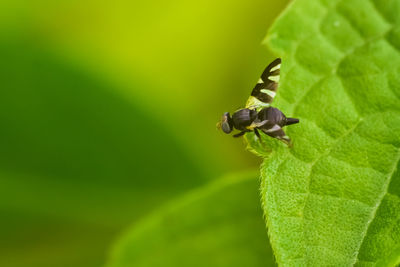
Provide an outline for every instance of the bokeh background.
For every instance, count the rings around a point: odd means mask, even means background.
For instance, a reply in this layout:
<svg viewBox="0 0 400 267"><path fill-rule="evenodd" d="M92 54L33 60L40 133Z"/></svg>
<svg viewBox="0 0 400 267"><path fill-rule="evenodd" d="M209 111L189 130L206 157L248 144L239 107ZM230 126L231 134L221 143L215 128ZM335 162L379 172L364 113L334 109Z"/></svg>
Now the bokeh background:
<svg viewBox="0 0 400 267"><path fill-rule="evenodd" d="M1 0L0 6L0 266L101 266L106 260L107 252L117 236L133 223L164 203L191 189L204 185L227 173L259 168L260 160L245 150L244 142L217 131L215 125L223 112L235 110L243 105L263 68L275 57L261 44L269 26L289 1L255 0L207 0L198 2L181 0L119 1L49 1Z"/></svg>

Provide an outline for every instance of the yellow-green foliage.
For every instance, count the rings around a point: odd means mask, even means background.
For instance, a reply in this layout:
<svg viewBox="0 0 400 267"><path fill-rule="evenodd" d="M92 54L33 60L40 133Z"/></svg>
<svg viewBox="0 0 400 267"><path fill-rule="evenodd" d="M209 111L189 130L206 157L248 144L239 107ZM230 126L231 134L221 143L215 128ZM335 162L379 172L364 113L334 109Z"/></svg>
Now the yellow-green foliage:
<svg viewBox="0 0 400 267"><path fill-rule="evenodd" d="M109 263L109 267L149 266L155 267L174 266L235 266L239 267L246 266L272 266L274 262L272 252L267 241L267 235L262 217L262 211L259 205L257 173L252 173L232 175L219 180L204 187L193 191L177 199L165 207L156 212L133 227L116 245Z"/></svg>
<svg viewBox="0 0 400 267"><path fill-rule="evenodd" d="M268 227L269 235L277 260L283 266L393 266L400 261L400 176L397 171L399 159L400 133L400 1L332 0L297 0L284 12L271 29L266 41L270 48L283 59L280 88L275 104L289 116L300 118L300 124L286 128L295 145L290 149L267 137L264 141L274 149L265 154L265 148L256 143L252 135L247 136L252 149L265 157L262 167L262 202Z"/></svg>

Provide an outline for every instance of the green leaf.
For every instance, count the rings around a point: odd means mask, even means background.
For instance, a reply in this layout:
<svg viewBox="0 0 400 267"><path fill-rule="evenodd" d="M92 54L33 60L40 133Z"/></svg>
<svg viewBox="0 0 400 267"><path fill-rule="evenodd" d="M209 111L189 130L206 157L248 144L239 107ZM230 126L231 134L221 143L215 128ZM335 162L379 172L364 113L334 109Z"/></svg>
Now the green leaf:
<svg viewBox="0 0 400 267"><path fill-rule="evenodd" d="M139 223L126 233L116 245L113 251L108 267L151 266L274 266L274 261L272 252L267 240L267 234L262 217L262 211L259 205L258 192L259 182L254 172L226 177L187 194L177 199Z"/></svg>
<svg viewBox="0 0 400 267"><path fill-rule="evenodd" d="M247 135L251 149L265 158L262 167L262 201L271 241L278 263L285 266L393 266L400 262L400 176L398 172L400 139L400 1L330 0L297 0L290 5L272 27L266 40L270 48L283 59L280 89L274 104L288 116L300 118L300 124L285 128L295 145L291 148L269 138L264 140L271 149L266 149L254 140L253 135Z"/></svg>

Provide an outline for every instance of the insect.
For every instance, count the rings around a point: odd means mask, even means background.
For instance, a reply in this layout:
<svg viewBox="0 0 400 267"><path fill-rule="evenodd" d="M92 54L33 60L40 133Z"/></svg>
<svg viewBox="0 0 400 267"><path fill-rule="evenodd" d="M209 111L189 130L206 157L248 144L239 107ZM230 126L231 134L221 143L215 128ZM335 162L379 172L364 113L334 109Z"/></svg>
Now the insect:
<svg viewBox="0 0 400 267"><path fill-rule="evenodd" d="M290 145L291 141L282 128L288 125L299 123L299 119L286 117L280 110L271 106L271 104L276 94L280 77L281 58L277 58L267 66L258 82L253 89L251 95L248 100L245 108L235 111L231 117L229 112L224 113L220 121L217 125L224 133L228 134L232 132L234 128L240 131L240 132L232 136L235 137L239 137L245 134L245 133L254 131L255 135L261 140L259 131L273 138L276 138L282 141L288 145Z"/></svg>

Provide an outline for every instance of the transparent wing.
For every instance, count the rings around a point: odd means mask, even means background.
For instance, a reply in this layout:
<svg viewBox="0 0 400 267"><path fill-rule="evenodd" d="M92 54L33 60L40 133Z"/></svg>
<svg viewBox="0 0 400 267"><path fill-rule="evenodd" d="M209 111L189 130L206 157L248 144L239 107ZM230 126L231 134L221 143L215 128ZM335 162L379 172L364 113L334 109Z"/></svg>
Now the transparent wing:
<svg viewBox="0 0 400 267"><path fill-rule="evenodd" d="M266 104L270 104L273 100L276 94L279 85L280 73L281 60L282 59L278 58L268 65L262 74L258 82L252 91L251 95L261 102Z"/></svg>

